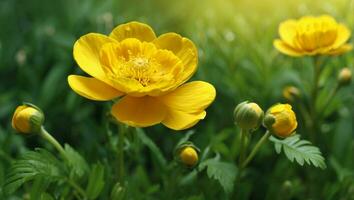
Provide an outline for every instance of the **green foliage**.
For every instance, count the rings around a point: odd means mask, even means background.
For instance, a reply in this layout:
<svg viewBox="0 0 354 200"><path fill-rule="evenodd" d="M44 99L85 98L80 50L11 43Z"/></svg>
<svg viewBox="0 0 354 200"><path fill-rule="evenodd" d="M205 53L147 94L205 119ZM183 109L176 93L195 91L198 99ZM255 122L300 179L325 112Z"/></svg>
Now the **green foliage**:
<svg viewBox="0 0 354 200"><path fill-rule="evenodd" d="M228 193L232 192L235 180L237 174L237 170L236 166L230 163L224 162L219 160L219 155L214 158L208 159L199 164L199 168L200 172L206 168L207 170L207 174L210 179L214 179L218 181L226 192Z"/></svg>
<svg viewBox="0 0 354 200"><path fill-rule="evenodd" d="M88 172L89 168L88 165L83 157L71 147L67 144L65 144L65 147L64 147L66 155L66 159L68 159L68 164L71 170L71 176L76 176L80 178L81 177Z"/></svg>
<svg viewBox="0 0 354 200"><path fill-rule="evenodd" d="M354 84L340 90L331 104L323 108L336 80L336 73L345 65L353 70L354 51L327 60L321 79L317 109L324 109L316 133L305 131L308 120L302 117L299 104L308 102L313 70L311 58L293 58L280 54L273 46L273 40L278 37L278 26L283 20L308 15L330 14L354 32L354 0L309 1L305 0L289 1L265 0L260 3L247 0L198 1L132 0L63 0L59 1L27 0L0 0L0 9L0 199L80 199L81 195L66 180L71 179L82 187L88 198L105 199L160 199L292 199L353 199L354 144L353 127L354 110L353 95ZM196 44L199 54L198 69L192 79L211 82L217 90L217 97L214 103L208 108L206 118L193 127L193 143L202 150L199 156L203 171L198 171L199 167L192 169L180 169L174 165L173 152L179 140L190 140L191 131L176 132L159 125L130 132L124 146L127 186L117 183L117 130L107 133L105 125L110 103L90 101L74 93L67 84L67 75L80 74L87 76L77 65L73 58L72 51L74 42L83 35L90 32L108 34L117 25L133 20L149 23L157 35L169 32L176 32L190 39ZM305 133L301 137L312 142L321 149L328 162L327 171L311 167L291 167L295 164L279 158L271 147L264 144L250 165L244 172L242 183L231 194L226 194L215 177L225 177L219 167L232 171L230 163L235 162L239 154L239 138L233 122L232 111L237 103L247 100L257 102L264 110L276 102L283 102L282 88L289 85L298 86L305 101L292 104L298 120L298 131ZM24 101L31 102L41 107L46 115L46 126L61 144L68 143L71 147L66 147L68 161L63 158L47 143L35 136L25 137L15 134L11 127L11 116L16 106ZM56 161L45 158L43 150L31 152L36 147L48 148ZM262 127L250 137L250 148L262 131ZM211 151L221 155L219 161L209 161ZM301 152L293 160L307 163ZM234 198L237 192L243 192L242 198ZM97 177L97 189L93 183L93 177ZM319 136L316 141L312 140L313 135ZM23 156L38 155L32 159ZM285 146L279 143L282 152ZM210 175L205 160L210 166ZM349 42L353 45L353 36ZM25 172L18 163L24 166ZM99 191L102 182L104 187Z"/></svg>
<svg viewBox="0 0 354 200"><path fill-rule="evenodd" d="M285 139L281 140L278 139L272 136L269 138L274 144L275 149L278 154L280 154L282 150L282 149L286 156L292 163L295 159L295 161L302 166L303 166L305 162L310 165L314 165L315 167L319 167L323 169L327 168L326 167L325 160L322 155L318 147L312 146L310 142L306 140L300 140L300 135L296 134L294 134L294 135Z"/></svg>
<svg viewBox="0 0 354 200"><path fill-rule="evenodd" d="M152 140L148 137L146 135L142 129L137 128L136 131L137 136L138 136L144 145L146 145L151 151L154 156L157 160L161 166L165 166L167 162L164 157L160 150Z"/></svg>
<svg viewBox="0 0 354 200"><path fill-rule="evenodd" d="M94 166L93 164L90 174L88 184L86 190L87 197L90 199L96 199L99 195L104 187L105 184L104 179L104 166L100 164L95 164Z"/></svg>
<svg viewBox="0 0 354 200"><path fill-rule="evenodd" d="M33 189L38 189L44 181L48 183L61 179L64 173L62 163L53 155L49 152L43 149L37 149L36 151L32 151L28 152L21 156L18 160L14 162L6 178L4 189L5 193L10 194L17 190L21 186L25 183L32 180L36 179L34 186L38 186Z"/></svg>

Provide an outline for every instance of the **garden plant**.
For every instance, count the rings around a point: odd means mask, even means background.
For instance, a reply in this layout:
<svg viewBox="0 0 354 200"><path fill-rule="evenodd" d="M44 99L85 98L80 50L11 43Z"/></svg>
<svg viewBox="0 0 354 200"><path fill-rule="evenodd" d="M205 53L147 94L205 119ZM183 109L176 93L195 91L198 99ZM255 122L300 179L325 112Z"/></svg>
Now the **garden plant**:
<svg viewBox="0 0 354 200"><path fill-rule="evenodd" d="M263 1L229 0L214 1L112 0L105 1L93 0L58 1L22 0L2 0L0 4L1 31L0 36L0 67L1 73L0 98L0 199L65 200L110 199L114 200L141 199L211 200L218 199L332 199L347 200L354 199L354 133L353 129L354 99L352 76L354 57L352 33L354 29L354 0L311 1L299 0L289 1L267 0Z"/></svg>

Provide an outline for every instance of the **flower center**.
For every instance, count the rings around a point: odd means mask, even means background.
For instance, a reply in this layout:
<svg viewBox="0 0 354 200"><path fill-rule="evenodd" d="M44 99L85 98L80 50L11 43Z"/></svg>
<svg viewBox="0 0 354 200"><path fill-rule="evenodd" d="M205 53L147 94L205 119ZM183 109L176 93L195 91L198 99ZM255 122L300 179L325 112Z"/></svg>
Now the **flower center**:
<svg viewBox="0 0 354 200"><path fill-rule="evenodd" d="M114 87L121 91L128 93L147 91L154 91L155 92L170 88L174 85L179 74L183 69L183 65L180 59L174 55L171 51L159 49L157 49L155 45L151 43L143 42L133 38L128 38L119 43L108 43L103 46L100 51L100 60L101 66L106 76L110 81Z"/></svg>
<svg viewBox="0 0 354 200"><path fill-rule="evenodd" d="M147 86L150 82L155 82L154 78L158 73L158 67L159 63L158 63L152 58L149 59L142 56L132 56L128 59L126 60L124 59L120 61L122 62L118 65L118 69L115 74L117 76L135 80L139 82L143 87Z"/></svg>

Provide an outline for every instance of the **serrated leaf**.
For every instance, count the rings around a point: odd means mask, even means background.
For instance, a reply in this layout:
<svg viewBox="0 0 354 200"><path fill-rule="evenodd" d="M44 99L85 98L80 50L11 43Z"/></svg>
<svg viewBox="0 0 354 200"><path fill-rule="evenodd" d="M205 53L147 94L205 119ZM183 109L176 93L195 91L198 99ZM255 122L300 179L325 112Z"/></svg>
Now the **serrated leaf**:
<svg viewBox="0 0 354 200"><path fill-rule="evenodd" d="M71 170L72 175L76 176L81 177L90 170L87 163L85 159L69 145L65 143L65 147L64 147L69 166Z"/></svg>
<svg viewBox="0 0 354 200"><path fill-rule="evenodd" d="M138 137L142 142L145 145L152 151L153 155L154 155L161 166L166 166L166 164L167 162L159 148L156 145L144 132L142 129L137 128L136 131L136 133Z"/></svg>
<svg viewBox="0 0 354 200"><path fill-rule="evenodd" d="M63 174L62 168L63 166L61 162L57 159L49 152L43 149L38 149L35 151L30 151L21 156L18 160L14 162L10 169L9 173L8 173L5 181L4 188L5 193L10 194L17 190L21 185L28 181L32 180L36 178L45 178L48 184L53 181L57 180L61 178Z"/></svg>
<svg viewBox="0 0 354 200"><path fill-rule="evenodd" d="M295 160L299 165L303 166L306 162L307 164L324 169L326 168L325 160L322 155L321 151L316 147L311 145L311 142L310 142L306 140L302 140L300 139L300 135L296 134L292 136L282 140L276 138L272 136L268 139L274 143L274 146L277 153L280 154L282 149L287 158L292 162Z"/></svg>
<svg viewBox="0 0 354 200"><path fill-rule="evenodd" d="M236 166L230 163L223 162L218 159L214 158L205 161L200 164L200 170L203 170L206 166L207 170L207 174L209 178L217 180L221 185L225 191L226 193L232 192L237 172L237 170Z"/></svg>
<svg viewBox="0 0 354 200"><path fill-rule="evenodd" d="M89 180L86 190L87 197L90 199L95 199L98 197L102 190L105 184L104 179L104 166L100 164L94 164L90 173Z"/></svg>

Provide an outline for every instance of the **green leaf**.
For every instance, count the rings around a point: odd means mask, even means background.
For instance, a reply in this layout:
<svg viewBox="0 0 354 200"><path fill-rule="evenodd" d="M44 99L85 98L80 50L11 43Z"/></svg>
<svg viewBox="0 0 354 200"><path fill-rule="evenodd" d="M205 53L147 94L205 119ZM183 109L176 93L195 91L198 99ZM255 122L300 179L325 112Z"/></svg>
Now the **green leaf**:
<svg viewBox="0 0 354 200"><path fill-rule="evenodd" d="M62 163L54 156L49 152L43 149L38 149L35 151L30 151L21 156L18 160L14 162L10 169L9 173L8 173L5 181L4 188L5 193L10 194L17 190L18 188L26 182L38 178L45 178L48 184L52 182L61 178L64 172L62 171L63 167Z"/></svg>
<svg viewBox="0 0 354 200"><path fill-rule="evenodd" d="M30 199L40 199L45 190L48 188L49 183L46 177L41 176L35 179L34 180L32 184L30 195Z"/></svg>
<svg viewBox="0 0 354 200"><path fill-rule="evenodd" d="M183 143L187 142L189 139L195 132L194 130L191 130L187 132L178 142L176 146L178 146L182 144Z"/></svg>
<svg viewBox="0 0 354 200"><path fill-rule="evenodd" d="M69 145L67 144L66 143L64 148L68 160L68 164L71 170L72 175L76 176L81 177L90 170L87 163L85 159Z"/></svg>
<svg viewBox="0 0 354 200"><path fill-rule="evenodd" d="M153 155L154 155L161 166L166 166L166 164L167 162L159 148L156 145L144 132L142 129L138 128L137 127L136 132L138 137L142 142L145 145L152 151Z"/></svg>
<svg viewBox="0 0 354 200"><path fill-rule="evenodd" d="M199 167L199 170L204 170L202 169L207 168L207 174L209 178L217 180L221 185L225 191L226 193L232 192L237 172L237 170L236 166L230 163L219 161L219 156L214 157L216 158L209 159L201 163Z"/></svg>
<svg viewBox="0 0 354 200"><path fill-rule="evenodd" d="M292 163L295 159L295 161L302 166L303 166L305 162L310 165L312 164L316 167L320 167L321 169L325 169L326 167L325 160L322 155L318 147L312 146L310 142L306 140L300 140L300 135L296 134L292 136L282 140L276 138L272 136L268 139L274 143L276 152L280 155L282 149L286 156Z"/></svg>
<svg viewBox="0 0 354 200"><path fill-rule="evenodd" d="M105 184L104 179L104 166L100 164L94 164L90 173L89 180L86 190L87 197L90 199L95 199L98 197L102 190Z"/></svg>

